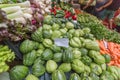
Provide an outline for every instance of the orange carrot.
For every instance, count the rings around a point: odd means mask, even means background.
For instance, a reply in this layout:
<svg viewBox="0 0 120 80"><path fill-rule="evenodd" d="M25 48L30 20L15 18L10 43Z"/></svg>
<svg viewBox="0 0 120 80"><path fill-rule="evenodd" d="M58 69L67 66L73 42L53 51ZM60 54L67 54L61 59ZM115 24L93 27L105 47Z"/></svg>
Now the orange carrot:
<svg viewBox="0 0 120 80"><path fill-rule="evenodd" d="M100 48L100 53L103 54L109 54L111 56L111 60L109 64L108 62L108 65L112 65L120 67L120 44L115 43L111 42L107 42L107 48L105 47L104 42L103 40L99 40L101 41L97 40L98 43Z"/></svg>

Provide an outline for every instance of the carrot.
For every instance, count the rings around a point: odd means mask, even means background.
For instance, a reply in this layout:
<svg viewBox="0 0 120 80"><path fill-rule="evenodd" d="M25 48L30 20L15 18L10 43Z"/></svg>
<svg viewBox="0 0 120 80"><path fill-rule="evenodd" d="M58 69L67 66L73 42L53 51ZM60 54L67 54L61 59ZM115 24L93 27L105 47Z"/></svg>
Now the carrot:
<svg viewBox="0 0 120 80"><path fill-rule="evenodd" d="M106 54L107 53L102 50L100 50L101 55L102 54Z"/></svg>
<svg viewBox="0 0 120 80"><path fill-rule="evenodd" d="M109 55L110 53L110 52L107 48L106 51Z"/></svg>
<svg viewBox="0 0 120 80"><path fill-rule="evenodd" d="M112 51L114 51L114 43L110 42L108 44L108 49Z"/></svg>
<svg viewBox="0 0 120 80"><path fill-rule="evenodd" d="M106 49L104 45L103 41L99 41L99 45L102 50L105 50Z"/></svg>
<svg viewBox="0 0 120 80"><path fill-rule="evenodd" d="M109 66L114 64L114 61L110 61L110 63L108 63Z"/></svg>
<svg viewBox="0 0 120 80"><path fill-rule="evenodd" d="M118 61L119 65L120 63L120 58Z"/></svg>
<svg viewBox="0 0 120 80"><path fill-rule="evenodd" d="M112 65L120 67L120 44L115 43L111 42L106 42L108 43L107 46L109 48L106 48L104 44L104 40L99 40L101 41L97 40L98 43L100 48L100 53L103 54L109 54L111 56L111 60L110 63L108 63L109 66Z"/></svg>

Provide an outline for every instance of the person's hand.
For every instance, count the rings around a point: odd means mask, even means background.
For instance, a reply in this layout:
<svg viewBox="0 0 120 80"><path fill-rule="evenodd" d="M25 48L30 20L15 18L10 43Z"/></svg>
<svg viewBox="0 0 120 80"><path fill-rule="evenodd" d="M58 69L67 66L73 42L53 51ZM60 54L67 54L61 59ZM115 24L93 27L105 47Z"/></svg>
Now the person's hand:
<svg viewBox="0 0 120 80"><path fill-rule="evenodd" d="M89 7L87 5L83 7L83 11L84 10Z"/></svg>
<svg viewBox="0 0 120 80"><path fill-rule="evenodd" d="M103 10L103 7L99 7L101 8L96 8L96 11L100 11Z"/></svg>

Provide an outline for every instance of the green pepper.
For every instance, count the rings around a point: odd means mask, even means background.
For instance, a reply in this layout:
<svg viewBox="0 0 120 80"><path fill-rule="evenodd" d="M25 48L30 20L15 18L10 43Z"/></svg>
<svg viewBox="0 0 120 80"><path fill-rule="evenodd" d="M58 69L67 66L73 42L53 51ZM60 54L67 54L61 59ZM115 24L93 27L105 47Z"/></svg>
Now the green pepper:
<svg viewBox="0 0 120 80"><path fill-rule="evenodd" d="M54 17L60 18L65 16L62 14L55 14L57 15Z"/></svg>
<svg viewBox="0 0 120 80"><path fill-rule="evenodd" d="M94 50L90 50L89 52L89 56L92 58L96 57L97 56L101 54L99 52Z"/></svg>
<svg viewBox="0 0 120 80"><path fill-rule="evenodd" d="M81 42L79 38L77 37L73 37L70 41L70 45L73 47L77 48L81 47Z"/></svg>
<svg viewBox="0 0 120 80"><path fill-rule="evenodd" d="M59 67L58 69L64 71L62 72L67 72L71 71L71 64L69 63L62 63Z"/></svg>
<svg viewBox="0 0 120 80"><path fill-rule="evenodd" d="M83 56L81 60L84 64L89 65L91 64L92 60L89 56Z"/></svg>
<svg viewBox="0 0 120 80"><path fill-rule="evenodd" d="M41 64L44 64L46 62L44 60L40 60L43 58L39 57L35 59L34 64L39 64L37 63Z"/></svg>
<svg viewBox="0 0 120 80"><path fill-rule="evenodd" d="M43 30L43 37L46 38L51 38L53 30L52 32L51 28L50 30Z"/></svg>
<svg viewBox="0 0 120 80"><path fill-rule="evenodd" d="M120 76L116 68L114 67L116 66L108 66L107 70L112 73L110 74L113 75L115 79L116 80L118 80L118 76Z"/></svg>
<svg viewBox="0 0 120 80"><path fill-rule="evenodd" d="M46 47L51 47L53 44L52 40L48 39L44 39L43 41L43 45Z"/></svg>
<svg viewBox="0 0 120 80"><path fill-rule="evenodd" d="M52 73L56 70L58 66L56 62L52 60L48 60L46 64L46 70L48 73Z"/></svg>
<svg viewBox="0 0 120 80"><path fill-rule="evenodd" d="M81 80L80 76L76 73L72 73L70 76L70 79L68 80Z"/></svg>
<svg viewBox="0 0 120 80"><path fill-rule="evenodd" d="M50 37L54 40L56 38L60 38L62 34L59 30L54 30L52 34L52 37Z"/></svg>
<svg viewBox="0 0 120 80"><path fill-rule="evenodd" d="M58 52L56 53L61 52L61 47L54 45L53 45L49 48L54 52Z"/></svg>
<svg viewBox="0 0 120 80"><path fill-rule="evenodd" d="M110 55L106 54L103 54L104 58L105 58L105 62L108 63L112 60L111 59Z"/></svg>
<svg viewBox="0 0 120 80"><path fill-rule="evenodd" d="M74 58L75 59L80 59L81 57L81 53L79 49L80 48L73 48L73 52L72 50Z"/></svg>
<svg viewBox="0 0 120 80"><path fill-rule="evenodd" d="M59 24L53 23L52 28L52 30L58 30L60 28Z"/></svg>
<svg viewBox="0 0 120 80"><path fill-rule="evenodd" d="M53 57L53 60L57 62L61 62L62 60L62 54L64 53L55 53Z"/></svg>
<svg viewBox="0 0 120 80"><path fill-rule="evenodd" d="M94 62L98 63L96 64L100 64L100 65L105 63L105 59L102 55L98 55L93 58L94 60Z"/></svg>
<svg viewBox="0 0 120 80"><path fill-rule="evenodd" d="M56 13L59 14L64 14L64 11L62 10L56 10Z"/></svg>
<svg viewBox="0 0 120 80"><path fill-rule="evenodd" d="M83 71L89 74L91 71L90 67L86 65L85 65L84 69L85 67L85 71Z"/></svg>
<svg viewBox="0 0 120 80"><path fill-rule="evenodd" d="M44 45L40 43L38 47L38 49L44 50L45 49Z"/></svg>
<svg viewBox="0 0 120 80"><path fill-rule="evenodd" d="M101 67L103 71L106 71L107 66L104 62L104 64L101 64Z"/></svg>
<svg viewBox="0 0 120 80"><path fill-rule="evenodd" d="M101 74L100 79L101 80L115 80L113 76L112 76L110 72L106 71L105 71Z"/></svg>
<svg viewBox="0 0 120 80"><path fill-rule="evenodd" d="M90 73L90 78L91 76L92 80L100 80L99 76L94 73Z"/></svg>
<svg viewBox="0 0 120 80"><path fill-rule="evenodd" d="M92 63L91 62L90 67L93 73L98 74L96 75L100 75L102 73L102 69L98 64Z"/></svg>
<svg viewBox="0 0 120 80"><path fill-rule="evenodd" d="M72 62L72 68L75 72L80 73L84 72L85 68L84 66L86 66L82 63L83 62L78 59L74 59Z"/></svg>
<svg viewBox="0 0 120 80"><path fill-rule="evenodd" d="M92 78L88 76L87 77L83 77L82 80L92 80Z"/></svg>
<svg viewBox="0 0 120 80"><path fill-rule="evenodd" d="M85 42L85 47L88 49L90 49L98 51L100 50L98 43L95 41L89 40L91 39L87 39L83 42Z"/></svg>

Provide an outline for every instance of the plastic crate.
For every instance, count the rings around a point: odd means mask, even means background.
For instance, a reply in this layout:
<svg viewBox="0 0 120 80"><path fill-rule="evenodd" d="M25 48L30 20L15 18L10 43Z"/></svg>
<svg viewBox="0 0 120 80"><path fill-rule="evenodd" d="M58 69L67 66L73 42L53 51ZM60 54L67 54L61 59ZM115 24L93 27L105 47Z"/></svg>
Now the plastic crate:
<svg viewBox="0 0 120 80"><path fill-rule="evenodd" d="M22 55L20 51L19 50L19 46L21 42L13 42L9 40L5 40L4 43L4 44L8 45L8 46L11 50L15 52L16 58L18 60L22 60Z"/></svg>

